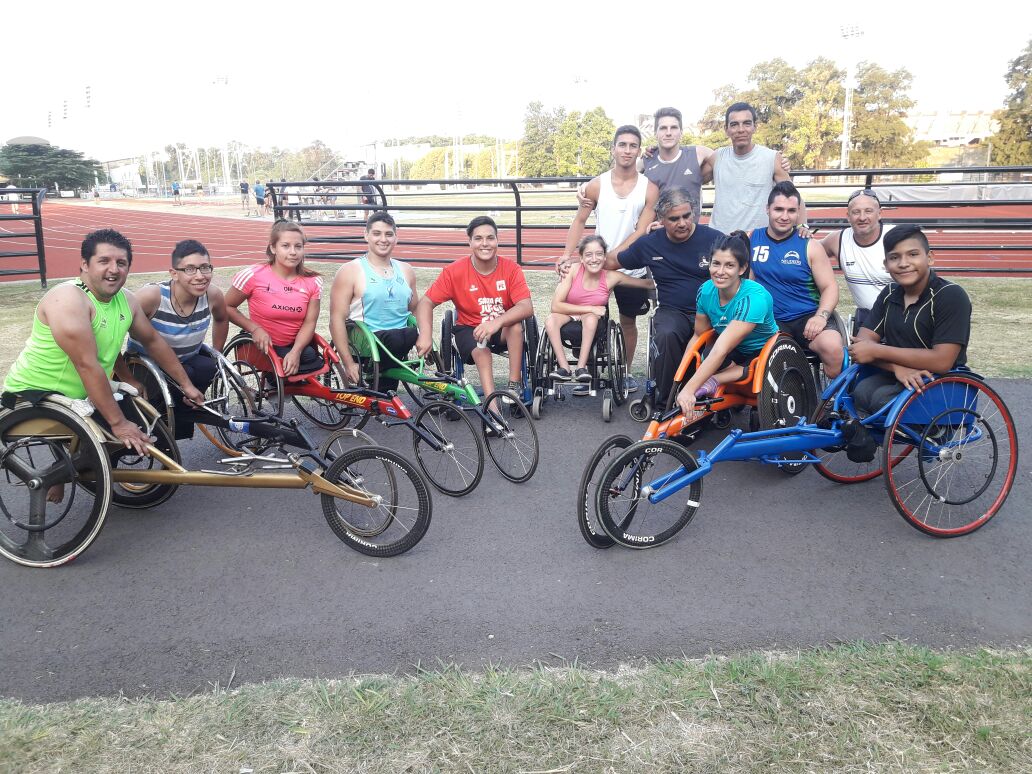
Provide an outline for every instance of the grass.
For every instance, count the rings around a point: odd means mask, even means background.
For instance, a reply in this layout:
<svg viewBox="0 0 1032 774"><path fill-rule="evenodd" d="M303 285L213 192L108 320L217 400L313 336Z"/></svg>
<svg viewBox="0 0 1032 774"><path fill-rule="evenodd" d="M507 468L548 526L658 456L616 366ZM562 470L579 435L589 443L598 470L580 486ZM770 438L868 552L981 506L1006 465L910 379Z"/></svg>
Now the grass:
<svg viewBox="0 0 1032 774"><path fill-rule="evenodd" d="M1032 329L1032 279L953 277L969 292L973 307L972 336L968 351L968 363L978 372L989 377L1032 377L1032 364L1027 357L1026 331ZM5 311L0 322L0 371L5 372L23 345L30 331L32 310L44 293L37 284L30 283L0 284L0 304ZM539 328L548 313L556 278L551 271L529 271L525 272L533 297ZM311 264L322 273L328 285L317 330L328 336L329 326L328 287L340 264L329 263ZM639 346L633 366L634 373L644 373L644 340L648 318L639 317ZM438 273L439 269L416 269L418 288L423 293ZM840 277L840 314L849 314L854 310L844 282ZM168 275L131 275L128 287L137 288L149 281L156 281ZM233 279L231 269L217 271L213 282L225 290ZM438 333L443 306L437 308L435 318L435 329Z"/></svg>
<svg viewBox="0 0 1032 774"><path fill-rule="evenodd" d="M1032 717L1032 650L944 652L895 643L876 645L860 643L796 653L758 653L738 657L655 662L608 673L568 666L561 668L488 669L475 674L450 666L403 676L356 676L340 680L284 680L169 700L108 698L34 706L0 700L0 769L7 771L440 772L632 772L1027 771L1032 769L1032 747L1028 733Z"/></svg>

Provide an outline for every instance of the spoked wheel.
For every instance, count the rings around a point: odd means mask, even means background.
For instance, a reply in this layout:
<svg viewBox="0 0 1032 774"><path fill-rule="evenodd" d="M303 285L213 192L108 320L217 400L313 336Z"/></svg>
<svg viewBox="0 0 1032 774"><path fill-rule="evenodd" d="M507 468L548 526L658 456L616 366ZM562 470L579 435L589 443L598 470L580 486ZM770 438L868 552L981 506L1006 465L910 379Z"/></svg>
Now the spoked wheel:
<svg viewBox="0 0 1032 774"><path fill-rule="evenodd" d="M649 496L665 489L670 481L697 468L696 459L680 445L671 440L639 442L627 448L612 460L601 476L595 497L599 522L605 532L616 542L630 548L643 549L663 544L671 539L693 519L699 507L702 491L701 478L655 504L649 501Z"/></svg>
<svg viewBox="0 0 1032 774"><path fill-rule="evenodd" d="M100 533L111 501L111 475L107 452L81 418L62 406L48 403L35 406L22 404L0 416L0 441L5 447L0 459L0 553L18 564L35 567L52 567L71 561L88 548ZM92 481L95 494L75 485L82 480Z"/></svg>
<svg viewBox="0 0 1032 774"><path fill-rule="evenodd" d="M455 319L453 310L445 310L442 320L440 347L440 356L442 361L443 367L441 371L454 376L456 371L455 362L455 353L452 337Z"/></svg>
<svg viewBox="0 0 1032 774"><path fill-rule="evenodd" d="M248 389L237 370L227 361L223 361L218 364L215 378L209 388L206 404L214 410L228 417L254 417L257 412L252 391ZM245 452L260 453L268 442L249 434L241 429L235 430L227 427L207 426L202 424L197 426L201 433L218 448L229 455L238 456ZM242 427L238 422L237 427Z"/></svg>
<svg viewBox="0 0 1032 774"><path fill-rule="evenodd" d="M259 413L282 417L284 408L284 392L282 380L276 376L272 362L254 343L249 336L237 336L225 346L224 356L240 377L240 382L251 398L255 410Z"/></svg>
<svg viewBox="0 0 1032 774"><path fill-rule="evenodd" d="M442 448L436 449L418 434L412 433L413 448L417 462L431 484L444 494L456 497L467 494L475 488L482 478L485 460L483 444L479 434L463 411L452 403L444 401L428 401L415 417L415 424L439 443Z"/></svg>
<svg viewBox="0 0 1032 774"><path fill-rule="evenodd" d="M367 446L376 445L375 440L367 434L354 428L344 428L329 435L324 441L320 448L320 452L323 457L331 462L349 450L358 446Z"/></svg>
<svg viewBox="0 0 1032 774"><path fill-rule="evenodd" d="M522 483L534 476L539 460L539 442L534 422L527 409L518 396L508 390L496 390L485 397L482 406L487 418L482 425L482 431L488 453L500 473L507 479L516 483Z"/></svg>
<svg viewBox="0 0 1032 774"><path fill-rule="evenodd" d="M523 320L524 328L524 346L522 370L524 377L524 387L529 386L531 393L538 385L538 380L541 376L534 367L539 346L540 335L536 317L532 316Z"/></svg>
<svg viewBox="0 0 1032 774"><path fill-rule="evenodd" d="M885 475L886 486L896 510L915 528L935 537L954 537L970 533L980 528L996 514L1007 498L1014 481L1018 457L1016 430L1009 411L997 393L975 377L963 375L946 375L926 385L922 393L915 393L908 397L891 426L886 429L883 453L883 469L887 460L898 460ZM908 454L902 452L908 447L913 450Z"/></svg>
<svg viewBox="0 0 1032 774"><path fill-rule="evenodd" d="M613 539L604 531L598 521L596 504L594 500L602 474L612 460L634 442L628 436L618 435L606 439L593 454L583 472L578 490L577 511L578 526L585 541L594 548L603 549L611 547L614 543Z"/></svg>
<svg viewBox="0 0 1032 774"><path fill-rule="evenodd" d="M821 461L815 465L817 472L824 477L837 483L848 484L859 483L877 478L882 472L882 454L876 454L874 459L868 462L852 462L847 456L845 440L841 444L820 449L813 452ZM833 397L822 402L814 417L814 424L827 430L832 426L829 415L833 409L834 399Z"/></svg>
<svg viewBox="0 0 1032 774"><path fill-rule="evenodd" d="M812 418L815 414L817 400L812 371L803 351L795 341L783 336L774 347L767 362L757 403L760 430L795 426L801 417ZM784 473L795 475L805 469L807 463L787 463L778 466ZM793 452L782 456L787 459L804 459L806 452Z"/></svg>
<svg viewBox="0 0 1032 774"><path fill-rule="evenodd" d="M368 412L363 411L359 413L345 404L329 398L317 397L295 394L291 394L291 400L301 413L318 426L325 429L334 430L353 424L358 427L368 421ZM337 362L329 362L329 370L315 378L320 385L332 393L344 391L346 379L342 366Z"/></svg>
<svg viewBox="0 0 1032 774"><path fill-rule="evenodd" d="M352 357L359 366L361 382L359 386L375 391L379 390L380 372L380 364L378 360L372 357L373 348L377 346L377 342L368 342L366 333L349 320L347 324L349 351ZM340 383L343 384L343 376Z"/></svg>
<svg viewBox="0 0 1032 774"><path fill-rule="evenodd" d="M107 443L106 447L110 450L110 464L112 471L112 502L121 507L133 509L145 509L161 504L170 498L178 488L177 484L134 483L117 481L118 471L159 471L168 469L160 460L148 455L140 455L131 449ZM146 410L149 406L136 404L144 422L138 422L148 434L156 438L152 445L177 464L181 463L181 456L177 445L170 431L160 419L148 417ZM81 486L93 492L93 481L82 481Z"/></svg>
<svg viewBox="0 0 1032 774"><path fill-rule="evenodd" d="M324 516L338 538L362 554L379 557L395 556L408 551L420 541L430 525L432 510L431 494L428 486L412 463L392 450L376 446L364 446L349 450L336 459L324 473L324 477L332 483L353 488L375 499L375 504L370 506L323 494L321 499Z"/></svg>
<svg viewBox="0 0 1032 774"><path fill-rule="evenodd" d="M627 399L628 395L625 379L628 369L626 361L625 344L619 324L611 320L608 335L608 377L612 387L613 401L617 407L622 406Z"/></svg>
<svg viewBox="0 0 1032 774"><path fill-rule="evenodd" d="M153 360L139 354L127 352L124 356L125 363L133 377L143 386L141 396L162 414L162 420L174 433L175 425L175 419L172 407L172 398L170 390L160 369Z"/></svg>

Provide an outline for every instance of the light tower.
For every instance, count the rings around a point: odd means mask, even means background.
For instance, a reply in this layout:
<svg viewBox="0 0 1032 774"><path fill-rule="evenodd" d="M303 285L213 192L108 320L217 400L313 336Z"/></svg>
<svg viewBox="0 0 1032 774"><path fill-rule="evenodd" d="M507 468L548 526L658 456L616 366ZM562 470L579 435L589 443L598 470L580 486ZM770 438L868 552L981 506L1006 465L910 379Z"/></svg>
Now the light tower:
<svg viewBox="0 0 1032 774"><path fill-rule="evenodd" d="M847 69L845 99L841 148L840 157L840 169L848 169L848 162L853 106L853 93L856 64L855 46L849 42L858 39L863 36L863 32L857 24L841 25L840 30L841 37L846 41Z"/></svg>

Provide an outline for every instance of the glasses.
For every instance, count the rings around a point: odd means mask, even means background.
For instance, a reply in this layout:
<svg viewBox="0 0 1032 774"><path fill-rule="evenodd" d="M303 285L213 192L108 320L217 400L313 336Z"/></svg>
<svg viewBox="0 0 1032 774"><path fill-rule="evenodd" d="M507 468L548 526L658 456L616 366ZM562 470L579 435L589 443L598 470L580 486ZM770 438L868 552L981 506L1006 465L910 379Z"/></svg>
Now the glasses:
<svg viewBox="0 0 1032 774"><path fill-rule="evenodd" d="M847 205L853 201L856 198L862 195L873 199L880 204L880 201L874 190L870 188L865 188L863 189L859 189L853 192L847 199Z"/></svg>
<svg viewBox="0 0 1032 774"><path fill-rule="evenodd" d="M214 268L212 264L203 264L199 266L190 265L179 267L175 269L177 272L181 272L190 278L198 272L205 276L212 275Z"/></svg>

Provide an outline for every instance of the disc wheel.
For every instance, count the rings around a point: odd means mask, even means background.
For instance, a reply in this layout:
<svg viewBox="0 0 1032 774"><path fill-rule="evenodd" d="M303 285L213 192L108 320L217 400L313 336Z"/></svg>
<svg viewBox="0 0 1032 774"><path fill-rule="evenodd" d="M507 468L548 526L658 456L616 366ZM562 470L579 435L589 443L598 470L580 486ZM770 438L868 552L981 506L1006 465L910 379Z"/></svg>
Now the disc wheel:
<svg viewBox="0 0 1032 774"><path fill-rule="evenodd" d="M72 561L89 547L101 531L111 500L111 475L107 452L81 418L62 406L47 403L35 406L20 403L14 410L0 413L0 440L5 448L0 460L0 554L19 564L34 567L53 567ZM75 485L84 479L92 481L95 494ZM57 501L48 503L48 495Z"/></svg>
<svg viewBox="0 0 1032 774"><path fill-rule="evenodd" d="M345 452L333 462L323 475L329 481L337 485L350 487L375 498L376 504L369 506L324 494L320 495L324 515L329 525L339 539L361 554L377 557L396 556L409 550L420 541L430 525L432 510L431 494L428 486L413 464L394 451L376 446L362 446Z"/></svg>
<svg viewBox="0 0 1032 774"><path fill-rule="evenodd" d="M687 487L654 504L648 500L650 494L664 489L670 479L696 469L697 463L694 457L680 445L670 440L639 442L627 448L612 460L601 476L595 497L598 510L598 520L606 534L616 542L630 548L641 549L654 547L669 541L693 519L700 505L703 481L697 479Z"/></svg>
<svg viewBox="0 0 1032 774"><path fill-rule="evenodd" d="M428 401L415 417L414 423L437 441L441 448L436 449L414 431L412 435L413 448L418 465L432 485L444 494L455 497L469 494L479 483L483 474L485 461L484 448L479 434L463 411L450 401Z"/></svg>
<svg viewBox="0 0 1032 774"><path fill-rule="evenodd" d="M485 416L481 428L488 453L501 475L514 483L525 483L534 475L539 461L539 442L535 424L527 409L518 396L507 390L496 390L485 397L482 406Z"/></svg>
<svg viewBox="0 0 1032 774"><path fill-rule="evenodd" d="M624 435L617 435L606 439L593 453L582 474L578 490L577 509L578 526L582 536L589 545L598 549L610 548L615 542L602 528L598 521L597 506L594 500L602 474L614 458L633 443L632 439Z"/></svg>
<svg viewBox="0 0 1032 774"><path fill-rule="evenodd" d="M795 341L783 336L775 345L767 361L757 402L760 429L764 430L795 426L802 417L812 418L815 414L817 400L812 371L803 351ZM806 463L786 463L778 467L784 472L793 476L805 469ZM781 456L788 460L806 458L806 452L792 452Z"/></svg>
<svg viewBox="0 0 1032 774"><path fill-rule="evenodd" d="M314 397L305 395L291 394L291 400L300 412L318 426L330 430L336 430L353 424L357 428L363 426L369 417L368 412L355 410L347 405L330 398ZM346 379L341 363L330 361L328 371L313 378L323 387L330 392L342 392L345 388Z"/></svg>
<svg viewBox="0 0 1032 774"><path fill-rule="evenodd" d="M971 533L983 526L999 511L1011 490L1017 469L1018 451L1016 430L1009 411L997 393L975 377L964 375L947 375L928 384L921 393L914 393L905 400L894 421L886 430L883 453L883 470L887 460L896 460L885 476L886 486L894 506L907 522L922 532L937 537L954 537ZM908 446L914 451L903 453Z"/></svg>

